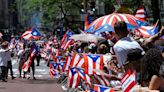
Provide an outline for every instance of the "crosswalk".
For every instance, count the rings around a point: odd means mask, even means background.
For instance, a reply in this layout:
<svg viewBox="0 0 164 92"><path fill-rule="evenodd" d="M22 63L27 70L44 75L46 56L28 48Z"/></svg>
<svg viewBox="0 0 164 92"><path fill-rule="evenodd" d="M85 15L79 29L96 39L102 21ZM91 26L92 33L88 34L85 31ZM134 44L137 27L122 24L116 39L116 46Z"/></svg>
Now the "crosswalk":
<svg viewBox="0 0 164 92"><path fill-rule="evenodd" d="M41 58L40 65L41 66L35 66L35 77L38 78L51 78L49 74L49 67L47 67L47 63L43 60ZM12 59L12 63L14 76L19 77L18 63L18 60L16 59ZM31 73L29 74L27 74L27 76L31 76L33 74ZM10 76L10 72L9 70L9 74ZM36 65L36 60L35 63ZM31 70L31 72L32 72L32 71ZM23 73L22 74L23 76Z"/></svg>

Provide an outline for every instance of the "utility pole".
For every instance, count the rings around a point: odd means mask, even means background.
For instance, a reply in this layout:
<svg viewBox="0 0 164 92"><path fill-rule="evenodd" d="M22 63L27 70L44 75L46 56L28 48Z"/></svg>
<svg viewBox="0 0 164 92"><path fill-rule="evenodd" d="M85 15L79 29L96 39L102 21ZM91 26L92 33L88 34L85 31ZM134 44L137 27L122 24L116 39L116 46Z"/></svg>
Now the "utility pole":
<svg viewBox="0 0 164 92"><path fill-rule="evenodd" d="M87 13L87 0L84 0L84 12Z"/></svg>

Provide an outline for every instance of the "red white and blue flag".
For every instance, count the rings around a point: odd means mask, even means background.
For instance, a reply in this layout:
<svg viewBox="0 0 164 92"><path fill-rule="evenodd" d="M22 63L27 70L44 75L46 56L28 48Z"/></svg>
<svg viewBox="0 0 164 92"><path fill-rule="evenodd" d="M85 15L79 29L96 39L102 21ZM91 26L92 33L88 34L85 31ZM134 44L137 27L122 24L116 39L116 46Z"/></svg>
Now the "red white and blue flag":
<svg viewBox="0 0 164 92"><path fill-rule="evenodd" d="M110 86L110 82L109 82L108 78L104 77L106 76L100 75L96 75L95 73L94 78L97 82L99 84L105 86Z"/></svg>
<svg viewBox="0 0 164 92"><path fill-rule="evenodd" d="M141 27L137 29L137 31L139 35L145 37L143 38L147 38L156 34L157 32L158 34L158 31L157 26L158 22L157 20L156 24L155 24L152 26L141 26Z"/></svg>
<svg viewBox="0 0 164 92"><path fill-rule="evenodd" d="M84 81L85 81L85 83L90 85L91 84L91 80L89 76L88 75L84 73L84 70L76 67L74 67L70 69L68 75L68 84L70 88L77 88L79 84L81 79Z"/></svg>
<svg viewBox="0 0 164 92"><path fill-rule="evenodd" d="M123 77L121 81L121 85L123 90L123 92L136 92L133 90L137 90L135 89L136 81L136 71L134 71L131 75L131 71L129 69Z"/></svg>
<svg viewBox="0 0 164 92"><path fill-rule="evenodd" d="M84 62L82 66L82 68L84 68L86 74L96 74L100 75L100 73L99 72L95 72L94 69L99 70L103 70L104 64L104 60L103 55L93 54L89 54L87 55L83 55L84 61L83 62ZM81 63L82 63L82 62L78 62Z"/></svg>
<svg viewBox="0 0 164 92"><path fill-rule="evenodd" d="M29 68L32 62L33 57L36 55L37 51L36 47L35 46L31 53L29 58L28 59L23 65L22 70L23 68L23 72L24 70L26 73Z"/></svg>
<svg viewBox="0 0 164 92"><path fill-rule="evenodd" d="M84 30L88 29L90 23L92 22L90 14L88 13L86 16L85 21L85 25L84 23L85 27L84 25Z"/></svg>
<svg viewBox="0 0 164 92"><path fill-rule="evenodd" d="M144 6L141 7L137 9L135 17L136 17L141 20L145 20L147 18L146 13Z"/></svg>
<svg viewBox="0 0 164 92"><path fill-rule="evenodd" d="M74 34L70 31L67 31L63 37L61 41L60 47L65 50L72 44L73 40L69 38Z"/></svg>
<svg viewBox="0 0 164 92"><path fill-rule="evenodd" d="M27 40L38 39L42 37L42 35L39 31L39 30L35 28L30 28L32 29L28 30L24 33L23 32L22 38L23 38Z"/></svg>
<svg viewBox="0 0 164 92"><path fill-rule="evenodd" d="M56 69L50 68L50 75L53 79L54 78L61 73Z"/></svg>
<svg viewBox="0 0 164 92"><path fill-rule="evenodd" d="M99 84L94 84L94 91L99 92L114 92L114 90L113 89L106 86L98 85Z"/></svg>

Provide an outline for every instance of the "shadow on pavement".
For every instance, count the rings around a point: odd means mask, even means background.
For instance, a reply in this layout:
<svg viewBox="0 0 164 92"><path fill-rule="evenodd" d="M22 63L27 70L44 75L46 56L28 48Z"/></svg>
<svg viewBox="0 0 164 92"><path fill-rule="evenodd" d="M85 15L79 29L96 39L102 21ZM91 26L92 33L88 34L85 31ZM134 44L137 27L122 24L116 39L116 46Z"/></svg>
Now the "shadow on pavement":
<svg viewBox="0 0 164 92"><path fill-rule="evenodd" d="M57 79L35 79L37 80L29 79L30 80L24 79L17 79L13 80L8 80L7 84L8 83L14 83L27 84L56 84L57 83Z"/></svg>

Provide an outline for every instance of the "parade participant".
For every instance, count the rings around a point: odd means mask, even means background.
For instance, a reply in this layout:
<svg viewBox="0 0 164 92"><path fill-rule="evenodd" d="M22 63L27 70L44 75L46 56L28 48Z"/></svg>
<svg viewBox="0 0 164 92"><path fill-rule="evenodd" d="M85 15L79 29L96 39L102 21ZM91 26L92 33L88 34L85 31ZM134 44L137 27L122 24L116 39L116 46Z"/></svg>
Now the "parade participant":
<svg viewBox="0 0 164 92"><path fill-rule="evenodd" d="M7 55L9 55L8 52L9 51L8 46L8 42L6 41L2 43L0 51L0 65L2 73L2 80L3 82L7 82L6 77L7 79L7 63L9 60Z"/></svg>
<svg viewBox="0 0 164 92"><path fill-rule="evenodd" d="M127 53L128 55L129 50L133 49L138 48L142 50L143 50L141 46L132 38L131 37L127 37L128 33L127 26L125 22L122 21L116 22L115 26L114 24L115 36L119 39L113 47L115 54L116 54L119 66L120 67L122 67L125 62L127 58Z"/></svg>
<svg viewBox="0 0 164 92"><path fill-rule="evenodd" d="M22 68L23 64L27 61L28 57L29 55L30 57L30 50L29 52L30 49L25 47L25 44L23 47L23 51L21 55L20 55L19 68L18 66L19 70L19 78L21 78L22 76L21 77L22 72ZM23 78L26 78L25 73L24 71L23 73Z"/></svg>
<svg viewBox="0 0 164 92"><path fill-rule="evenodd" d="M10 70L10 74L13 80L14 79L17 77L14 77L12 67L12 61L11 60L12 52L10 50L6 52L8 53L7 57L8 61L7 66L7 73L8 75L8 70Z"/></svg>
<svg viewBox="0 0 164 92"><path fill-rule="evenodd" d="M32 75L34 80L36 80L35 75L34 77L35 73L35 62L34 61L36 57L36 53L33 57L31 57L32 62L31 63L30 67L29 66L28 73L30 73L30 68L31 66L32 70ZM30 52L31 54L33 50L38 48L36 48L36 43L34 42L33 41L30 48ZM26 79L30 79L30 77L29 77ZM29 55L28 57L30 57ZM37 50L36 49L36 51L37 51Z"/></svg>
<svg viewBox="0 0 164 92"><path fill-rule="evenodd" d="M36 57L37 65L35 66L39 66L40 60L41 59L40 50L41 45L39 44L37 44L38 52L37 50Z"/></svg>
<svg viewBox="0 0 164 92"><path fill-rule="evenodd" d="M143 66L142 57L144 56L145 52L138 48L134 49L133 49L129 51L127 55L127 59L124 65L124 67L125 71L129 70L134 71L136 71L137 77L136 76L136 81L139 83L143 82L142 81L141 77L144 72L143 73L144 69L143 67L142 64Z"/></svg>

